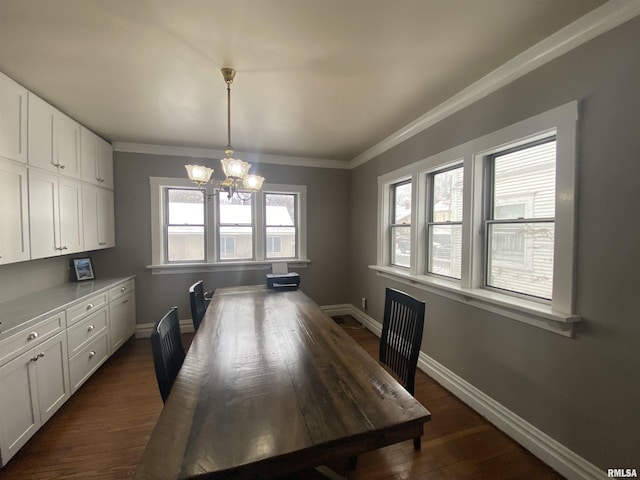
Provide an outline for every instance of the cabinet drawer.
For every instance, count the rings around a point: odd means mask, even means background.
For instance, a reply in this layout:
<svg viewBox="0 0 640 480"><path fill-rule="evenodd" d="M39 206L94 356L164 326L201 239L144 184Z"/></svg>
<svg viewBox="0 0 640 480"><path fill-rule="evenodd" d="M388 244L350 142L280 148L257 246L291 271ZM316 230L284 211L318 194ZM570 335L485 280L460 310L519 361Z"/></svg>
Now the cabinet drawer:
<svg viewBox="0 0 640 480"><path fill-rule="evenodd" d="M90 341L108 329L108 317L107 308L103 307L67 329L68 345L69 357L73 357L77 353Z"/></svg>
<svg viewBox="0 0 640 480"><path fill-rule="evenodd" d="M67 327L71 326L89 314L95 311L101 307L107 304L107 292L95 295L84 300L80 303L68 309L67 310Z"/></svg>
<svg viewBox="0 0 640 480"><path fill-rule="evenodd" d="M110 289L109 292L109 301L112 301L134 290L135 290L135 280L132 279L124 283Z"/></svg>
<svg viewBox="0 0 640 480"><path fill-rule="evenodd" d="M104 363L108 356L108 337L106 332L96 338L83 348L73 357L69 361L69 368L72 394Z"/></svg>
<svg viewBox="0 0 640 480"><path fill-rule="evenodd" d="M65 326L65 313L61 312L36 324L29 329L20 332L0 342L0 365L29 349L38 345L43 341L64 330Z"/></svg>

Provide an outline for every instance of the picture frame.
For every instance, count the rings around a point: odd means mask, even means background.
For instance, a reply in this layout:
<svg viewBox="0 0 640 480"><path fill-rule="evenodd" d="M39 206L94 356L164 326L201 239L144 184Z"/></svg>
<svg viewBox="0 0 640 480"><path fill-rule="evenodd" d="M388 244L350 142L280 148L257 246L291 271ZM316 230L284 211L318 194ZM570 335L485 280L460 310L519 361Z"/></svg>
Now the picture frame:
<svg viewBox="0 0 640 480"><path fill-rule="evenodd" d="M93 267L92 262L90 257L85 257L83 258L77 258L71 260L72 264L72 276L76 282L94 280L95 276Z"/></svg>

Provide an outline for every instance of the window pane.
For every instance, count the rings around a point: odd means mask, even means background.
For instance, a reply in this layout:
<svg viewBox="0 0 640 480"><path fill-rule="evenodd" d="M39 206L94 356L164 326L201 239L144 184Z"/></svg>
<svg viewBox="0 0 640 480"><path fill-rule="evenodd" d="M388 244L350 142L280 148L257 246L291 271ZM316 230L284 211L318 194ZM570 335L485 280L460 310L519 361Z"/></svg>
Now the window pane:
<svg viewBox="0 0 640 480"><path fill-rule="evenodd" d="M252 198L246 202L243 202L234 196L232 199L228 199L226 195L222 192L218 195L219 201L219 208L220 218L219 223L229 225L252 225Z"/></svg>
<svg viewBox="0 0 640 480"><path fill-rule="evenodd" d="M266 225L273 226L294 226L295 212L295 196L288 194L265 194L266 216Z"/></svg>
<svg viewBox="0 0 640 480"><path fill-rule="evenodd" d="M169 262L184 261L203 261L205 258L204 237L204 226L167 226L167 257Z"/></svg>
<svg viewBox="0 0 640 480"><path fill-rule="evenodd" d="M391 264L406 267L410 267L410 239L411 227L406 227L391 227L391 233L392 239L391 244L392 248L391 255Z"/></svg>
<svg viewBox="0 0 640 480"><path fill-rule="evenodd" d="M253 227L221 226L220 229L219 246L220 260L232 260L249 259L253 258Z"/></svg>
<svg viewBox="0 0 640 480"><path fill-rule="evenodd" d="M463 167L453 169L434 174L433 179L433 203L432 222L446 222L448 221L457 222L462 222L463 198Z"/></svg>
<svg viewBox="0 0 640 480"><path fill-rule="evenodd" d="M393 224L401 224L403 223L410 224L411 220L411 183L405 183L394 186L394 199L392 221Z"/></svg>
<svg viewBox="0 0 640 480"><path fill-rule="evenodd" d="M204 225L204 197L203 193L197 190L187 189L168 189L168 224L173 225Z"/></svg>
<svg viewBox="0 0 640 480"><path fill-rule="evenodd" d="M555 176L556 142L553 141L529 147L506 154L495 156L494 161L494 184L493 219L544 218L551 218L555 216Z"/></svg>
<svg viewBox="0 0 640 480"><path fill-rule="evenodd" d="M552 291L554 252L554 222L542 222L540 223L489 224L488 234L489 246L489 260L487 284L493 287L551 300Z"/></svg>
<svg viewBox="0 0 640 480"><path fill-rule="evenodd" d="M461 263L462 227L458 224L452 225L429 225L429 247L428 272L460 279L461 277Z"/></svg>
<svg viewBox="0 0 640 480"><path fill-rule="evenodd" d="M266 230L266 258L292 258L296 257L296 231L295 227L267 227Z"/></svg>

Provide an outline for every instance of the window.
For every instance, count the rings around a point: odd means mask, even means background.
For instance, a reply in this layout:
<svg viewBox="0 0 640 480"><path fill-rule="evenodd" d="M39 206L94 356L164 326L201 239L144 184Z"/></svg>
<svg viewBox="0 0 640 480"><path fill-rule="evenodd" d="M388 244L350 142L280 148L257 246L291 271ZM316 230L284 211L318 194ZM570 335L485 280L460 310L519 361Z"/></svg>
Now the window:
<svg viewBox="0 0 640 480"><path fill-rule="evenodd" d="M296 207L297 203L295 194L273 193L265 193L265 236L267 245L266 252L266 258L270 259L281 258L295 258L296 254L297 222L297 218Z"/></svg>
<svg viewBox="0 0 640 480"><path fill-rule="evenodd" d="M205 228L204 197L203 193L197 190L190 189L168 188L165 196L167 204L165 209L166 215L166 257L169 262L184 262L203 261L205 257Z"/></svg>
<svg viewBox="0 0 640 480"><path fill-rule="evenodd" d="M576 124L578 117L578 103L572 102L379 177L378 189L379 209L377 264L369 266L384 277L513 319L567 336L573 333L572 323L580 319L574 312L575 284L575 248Z"/></svg>
<svg viewBox="0 0 640 480"><path fill-rule="evenodd" d="M552 299L554 248L556 148L555 137L550 137L535 143L521 146L489 156L487 168L490 179L490 186L487 190L488 217L486 223L486 286L498 289L548 300Z"/></svg>
<svg viewBox="0 0 640 480"><path fill-rule="evenodd" d="M431 194L429 207L427 256L428 260L427 272L457 279L461 279L462 249L463 184L463 167L459 167L437 172L430 175L429 181Z"/></svg>
<svg viewBox="0 0 640 480"><path fill-rule="evenodd" d="M254 226L253 203L252 198L245 202L235 197L229 199L226 194L222 193L216 196L218 208L218 233L219 243L218 260L222 261L229 260L250 260L254 258Z"/></svg>
<svg viewBox="0 0 640 480"><path fill-rule="evenodd" d="M199 272L203 269L265 269L274 261L286 260L303 267L308 262L306 250L306 186L265 184L262 191L257 193L246 203L235 198L229 199L226 194L207 195L185 179L151 177L152 225L152 273L184 272L191 268Z"/></svg>
<svg viewBox="0 0 640 480"><path fill-rule="evenodd" d="M391 206L392 212L390 230L391 239L390 243L391 249L391 264L407 268L410 266L411 246L411 184L409 180L392 186L392 201Z"/></svg>

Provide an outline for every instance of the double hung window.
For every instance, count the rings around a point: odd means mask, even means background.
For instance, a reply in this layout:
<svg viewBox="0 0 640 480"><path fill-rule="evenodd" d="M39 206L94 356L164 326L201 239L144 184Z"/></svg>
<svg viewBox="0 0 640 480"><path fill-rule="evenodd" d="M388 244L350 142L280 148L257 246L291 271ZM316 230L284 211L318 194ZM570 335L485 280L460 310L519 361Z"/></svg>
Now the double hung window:
<svg viewBox="0 0 640 480"><path fill-rule="evenodd" d="M391 264L394 265L407 268L410 266L411 245L411 220L412 186L410 181L403 181L392 186L391 205L392 212L390 230Z"/></svg>
<svg viewBox="0 0 640 480"><path fill-rule="evenodd" d="M577 101L562 106L448 150L379 177L379 227L377 264L370 267L383 276L567 336L572 334L572 323L580 318L574 313L575 283L575 231L576 141Z"/></svg>
<svg viewBox="0 0 640 480"><path fill-rule="evenodd" d="M183 271L189 264L212 268L263 268L273 261L284 260L295 262L307 262L306 253L306 186L265 184L262 191L256 193L247 201L229 197L223 192L213 195L200 190L184 179L151 177L152 217L152 256L154 273L169 273L173 271Z"/></svg>
<svg viewBox="0 0 640 480"><path fill-rule="evenodd" d="M433 173L429 177L429 183L431 192L429 206L429 216L427 224L428 232L427 259L428 257L427 272L457 279L461 279L462 251L463 185L463 169L461 165L456 167Z"/></svg>

